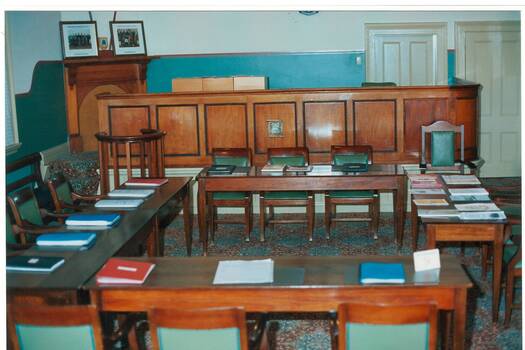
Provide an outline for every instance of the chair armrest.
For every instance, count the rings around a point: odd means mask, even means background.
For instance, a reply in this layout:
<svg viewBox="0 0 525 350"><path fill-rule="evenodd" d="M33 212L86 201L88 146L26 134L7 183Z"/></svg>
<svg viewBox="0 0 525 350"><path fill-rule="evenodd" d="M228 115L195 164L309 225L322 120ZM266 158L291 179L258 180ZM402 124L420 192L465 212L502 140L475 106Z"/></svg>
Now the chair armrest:
<svg viewBox="0 0 525 350"><path fill-rule="evenodd" d="M68 217L72 214L70 213L64 213L52 212L45 209L40 209L40 210L44 217L45 216L57 219L63 219Z"/></svg>
<svg viewBox="0 0 525 350"><path fill-rule="evenodd" d="M22 234L39 235L45 233L49 233L61 231L65 228L62 226L51 227L45 226L35 225L25 220L24 220L22 225L21 226L17 225L16 224L12 225L14 233L17 234Z"/></svg>
<svg viewBox="0 0 525 350"><path fill-rule="evenodd" d="M102 195L83 195L73 192L71 193L73 200L77 200L89 202L95 202L101 199L106 198L106 196Z"/></svg>

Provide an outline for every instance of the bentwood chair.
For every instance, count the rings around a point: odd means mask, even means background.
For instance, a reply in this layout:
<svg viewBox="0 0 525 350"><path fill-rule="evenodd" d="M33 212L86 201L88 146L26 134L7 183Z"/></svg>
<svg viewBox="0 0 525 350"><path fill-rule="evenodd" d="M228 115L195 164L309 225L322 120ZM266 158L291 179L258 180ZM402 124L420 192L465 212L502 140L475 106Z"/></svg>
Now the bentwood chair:
<svg viewBox="0 0 525 350"><path fill-rule="evenodd" d="M335 191L325 191L325 220L326 238L329 239L331 230L332 222L366 221L369 222L369 229L373 234L374 239L377 239L377 233L379 221L379 195L377 191L369 190L339 190ZM368 145L355 145L353 146L331 146L331 165L342 165L346 163L373 164L373 156L372 147ZM362 217L337 217L337 205L367 205L369 215Z"/></svg>
<svg viewBox="0 0 525 350"><path fill-rule="evenodd" d="M307 223L308 238L310 242L313 240L314 218L314 196L312 192L308 191L274 191L270 192L260 192L260 241L265 241L265 229L267 224L284 223ZM274 165L309 166L309 153L307 148L303 147L290 147L288 148L269 148L267 151L267 164ZM274 213L274 207L289 207L292 206L306 206L306 218L301 220L297 219L276 219ZM270 209L268 220L266 217L266 208Z"/></svg>
<svg viewBox="0 0 525 350"><path fill-rule="evenodd" d="M94 136L98 139L99 149L100 173L100 184L101 194L104 195L108 193L110 189L109 180L109 169L113 170L114 187L118 187L121 183L118 169L121 167L122 159L124 159L128 179L133 177L132 169L137 166L140 170L140 177L165 177L164 164L164 138L167 132L151 129L142 129L140 135L122 136L113 136L101 131Z"/></svg>
<svg viewBox="0 0 525 350"><path fill-rule="evenodd" d="M70 184L62 174L57 174L47 181L48 188L52 198L56 213L65 213L79 211L83 210L80 204L82 202L95 202L101 198L101 196L89 196L83 195L73 192Z"/></svg>
<svg viewBox="0 0 525 350"><path fill-rule="evenodd" d="M249 192L214 192L208 195L208 201L209 208L208 212L211 213L209 218L210 222L209 226L211 230L211 238L213 241L217 224L230 223L239 223L244 224L245 241L249 241L252 228L252 194ZM212 150L213 160L213 165L230 165L242 167L247 167L251 166L251 152L249 148L215 148ZM242 207L244 211L244 216L242 220L224 218L218 219L217 212L218 207Z"/></svg>
<svg viewBox="0 0 525 350"><path fill-rule="evenodd" d="M430 163L431 167L451 167L455 165L456 161L455 153L456 151L456 134L460 133L460 162L464 163L464 126L462 125L457 126L441 120L442 121L437 121L430 125L421 127L421 164L426 165L427 163L427 134L431 134L430 149Z"/></svg>
<svg viewBox="0 0 525 350"><path fill-rule="evenodd" d="M435 305L430 303L421 303L407 302L392 304L377 303L373 304L357 303L341 304L338 308L338 350L350 349L355 350L387 350L392 349L419 350L436 349L437 339L437 309Z"/></svg>
<svg viewBox="0 0 525 350"><path fill-rule="evenodd" d="M12 227L17 239L18 243L23 244L34 242L34 237L44 233L57 231L60 227L56 221L49 221L52 219L56 220L67 217L67 214L57 214L51 213L44 209L39 208L39 205L32 189L28 187L25 187L8 195L7 200L15 223ZM50 222L47 225L45 220Z"/></svg>
<svg viewBox="0 0 525 350"><path fill-rule="evenodd" d="M248 350L248 340L245 310L238 308L220 308L191 310L190 309L152 309L148 311L148 318L153 350L160 350L173 349L188 350Z"/></svg>
<svg viewBox="0 0 525 350"><path fill-rule="evenodd" d="M103 339L99 317L96 307L91 305L79 306L54 306L32 305L13 305L8 305L8 313L7 317L8 323L9 339L15 350L21 349L26 350L64 350L79 349L100 350L104 349Z"/></svg>

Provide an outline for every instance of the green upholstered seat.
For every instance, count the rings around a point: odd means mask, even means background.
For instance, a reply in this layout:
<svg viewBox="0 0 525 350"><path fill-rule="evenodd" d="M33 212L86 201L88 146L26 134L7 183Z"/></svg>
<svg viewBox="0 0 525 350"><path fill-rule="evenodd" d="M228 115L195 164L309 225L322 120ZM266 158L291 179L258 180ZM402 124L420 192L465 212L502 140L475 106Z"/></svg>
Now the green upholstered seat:
<svg viewBox="0 0 525 350"><path fill-rule="evenodd" d="M302 156L274 156L269 159L270 164L275 165L281 165L300 166L305 166L306 162L305 158Z"/></svg>
<svg viewBox="0 0 525 350"><path fill-rule="evenodd" d="M521 225L512 225L511 230L511 235L521 235L522 233L522 229Z"/></svg>
<svg viewBox="0 0 525 350"><path fill-rule="evenodd" d="M374 191L370 190L339 190L337 191L330 191L328 192L330 197L333 198L373 198L374 196Z"/></svg>
<svg viewBox="0 0 525 350"><path fill-rule="evenodd" d="M335 154L333 158L334 165L342 165L348 163L367 164L368 162L368 155L364 153L357 153L353 154Z"/></svg>
<svg viewBox="0 0 525 350"><path fill-rule="evenodd" d="M16 332L20 345L20 349L27 350L69 350L73 349L94 350L95 346L93 331L93 327L89 325L75 326L40 326L16 324Z"/></svg>
<svg viewBox="0 0 525 350"><path fill-rule="evenodd" d="M264 197L266 198L264 199L292 200L306 200L308 197L308 193L305 191L277 191L273 192L265 192Z"/></svg>
<svg viewBox="0 0 525 350"><path fill-rule="evenodd" d="M245 198L246 196L244 192L214 192L212 196L213 200L241 200Z"/></svg>
<svg viewBox="0 0 525 350"><path fill-rule="evenodd" d="M43 225L43 222L39 208L36 198L33 196L32 198L18 205L18 210L22 219L28 221L33 224L38 225Z"/></svg>
<svg viewBox="0 0 525 350"><path fill-rule="evenodd" d="M429 323L424 323L397 325L383 325L352 323L347 322L346 325L346 338L347 340L346 349L351 350L395 350L399 349L410 350L419 350L428 349L429 339Z"/></svg>
<svg viewBox="0 0 525 350"><path fill-rule="evenodd" d="M499 205L500 209L508 216L521 217L521 206L511 206Z"/></svg>
<svg viewBox="0 0 525 350"><path fill-rule="evenodd" d="M67 182L63 182L58 186L56 188L56 192L60 201L61 201L68 204L73 205L74 203L71 191L68 183Z"/></svg>
<svg viewBox="0 0 525 350"><path fill-rule="evenodd" d="M249 161L247 157L222 156L214 156L213 163L215 165L228 165L241 166L246 167L244 166L249 166Z"/></svg>
<svg viewBox="0 0 525 350"><path fill-rule="evenodd" d="M159 341L159 348L162 350L169 350L173 349L182 350L240 350L240 332L238 328L209 329L201 329L195 330L168 328L158 328L157 332Z"/></svg>
<svg viewBox="0 0 525 350"><path fill-rule="evenodd" d="M455 131L433 131L431 134L431 162L432 166L436 167L441 166L453 166L455 158L454 154L455 150Z"/></svg>

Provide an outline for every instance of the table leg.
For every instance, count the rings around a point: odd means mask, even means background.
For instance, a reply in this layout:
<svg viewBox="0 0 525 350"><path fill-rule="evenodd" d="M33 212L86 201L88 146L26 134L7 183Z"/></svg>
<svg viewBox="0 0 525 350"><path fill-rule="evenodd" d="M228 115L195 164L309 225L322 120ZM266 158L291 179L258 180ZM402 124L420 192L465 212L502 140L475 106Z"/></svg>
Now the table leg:
<svg viewBox="0 0 525 350"><path fill-rule="evenodd" d="M200 240L203 245L203 255L207 257L207 242L208 238L207 231L207 226L206 199L205 184L205 180L201 178L198 181L199 186L198 187L198 209L199 231Z"/></svg>
<svg viewBox="0 0 525 350"><path fill-rule="evenodd" d="M464 349L465 339L466 318L467 298L467 290L464 288L458 288L456 291L454 306L454 323L453 346L453 350L460 350Z"/></svg>
<svg viewBox="0 0 525 350"><path fill-rule="evenodd" d="M497 225L494 239L493 250L493 297L492 304L493 322L497 322L498 318L500 298L501 284L502 261L503 255L503 243L504 225Z"/></svg>
<svg viewBox="0 0 525 350"><path fill-rule="evenodd" d="M190 194L191 188L189 183L188 183L186 192L183 198L184 224L185 237L187 250L187 255L191 257L192 239L192 218L191 213Z"/></svg>
<svg viewBox="0 0 525 350"><path fill-rule="evenodd" d="M396 241L398 248L401 248L403 242L404 227L406 207L406 180L404 176L397 176L397 188L393 191L394 198L395 218L394 218Z"/></svg>
<svg viewBox="0 0 525 350"><path fill-rule="evenodd" d="M432 249L436 248L436 230L434 225L423 225L424 229L426 233L427 239L427 249Z"/></svg>
<svg viewBox="0 0 525 350"><path fill-rule="evenodd" d="M412 250L415 251L417 250L418 230L419 227L418 224L417 207L414 203L412 199L411 201L411 226L412 246Z"/></svg>

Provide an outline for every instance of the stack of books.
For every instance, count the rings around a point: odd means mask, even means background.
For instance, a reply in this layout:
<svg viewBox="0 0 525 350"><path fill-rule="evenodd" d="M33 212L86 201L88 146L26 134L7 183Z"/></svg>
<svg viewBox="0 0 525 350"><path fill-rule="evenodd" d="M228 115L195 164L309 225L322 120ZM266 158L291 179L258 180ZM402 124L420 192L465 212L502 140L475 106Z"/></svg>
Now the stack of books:
<svg viewBox="0 0 525 350"><path fill-rule="evenodd" d="M234 165L212 165L212 166L208 168L207 173L209 175L230 175L234 171L235 167Z"/></svg>
<svg viewBox="0 0 525 350"><path fill-rule="evenodd" d="M84 250L90 248L94 243L96 239L96 233L92 232L69 232L59 233L55 233L43 234L39 236L36 241L37 246L42 247L65 247L78 248Z"/></svg>
<svg viewBox="0 0 525 350"><path fill-rule="evenodd" d="M125 185L128 186L134 186L153 187L157 187L162 185L168 182L168 178L131 178L126 181Z"/></svg>
<svg viewBox="0 0 525 350"><path fill-rule="evenodd" d="M411 189L441 189L443 186L439 179L438 174L410 174L408 176L410 181L410 185Z"/></svg>
<svg viewBox="0 0 525 350"><path fill-rule="evenodd" d="M69 226L101 226L105 227L114 225L119 222L121 217L120 214L112 213L105 214L99 213L93 214L75 214L71 215L66 219L65 223Z"/></svg>
<svg viewBox="0 0 525 350"><path fill-rule="evenodd" d="M55 270L64 263L65 259L61 257L45 256L10 256L6 258L6 270L9 271L34 272L51 272Z"/></svg>
<svg viewBox="0 0 525 350"><path fill-rule="evenodd" d="M261 170L261 172L278 172L282 173L286 167L287 166L283 164L279 165L274 165L266 164Z"/></svg>
<svg viewBox="0 0 525 350"><path fill-rule="evenodd" d="M444 182L448 185L479 185L481 184L478 178L474 175L442 175L442 178Z"/></svg>
<svg viewBox="0 0 525 350"><path fill-rule="evenodd" d="M405 283L405 273L404 269L403 264L399 263L367 262L365 263L361 263L359 267L359 278L361 284L401 284Z"/></svg>
<svg viewBox="0 0 525 350"><path fill-rule="evenodd" d="M450 198L452 202L459 202L468 201L483 202L490 201L489 192L483 188L479 187L473 188L449 188Z"/></svg>
<svg viewBox="0 0 525 350"><path fill-rule="evenodd" d="M116 189L108 193L108 197L133 198L146 198L154 194L156 190L152 189Z"/></svg>
<svg viewBox="0 0 525 350"><path fill-rule="evenodd" d="M114 258L110 258L96 275L96 280L98 284L142 284L156 265L152 263Z"/></svg>
<svg viewBox="0 0 525 350"><path fill-rule="evenodd" d="M98 208L136 208L144 203L144 199L103 199L96 202L95 207Z"/></svg>
<svg viewBox="0 0 525 350"><path fill-rule="evenodd" d="M425 198L421 199L414 199L413 201L416 206L448 206L449 203L445 199L441 198Z"/></svg>

